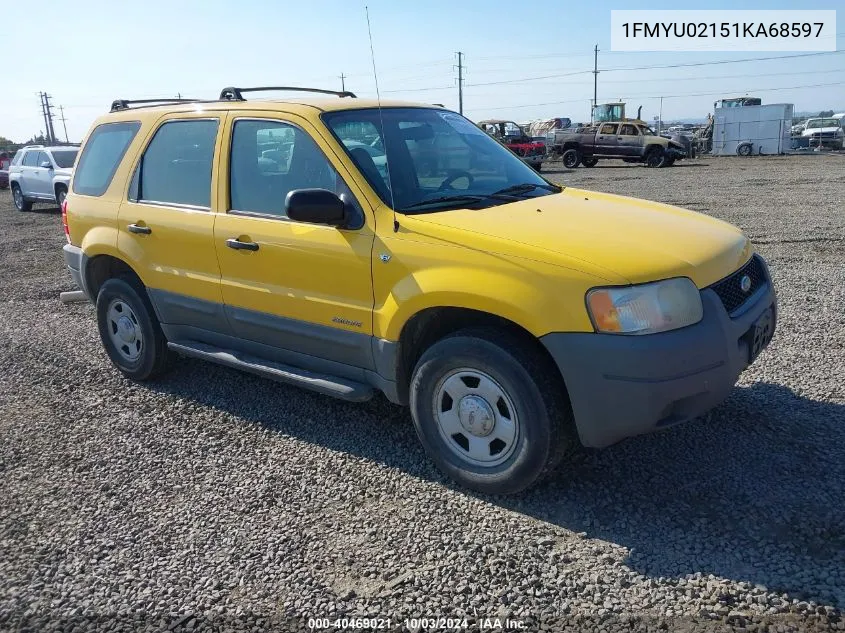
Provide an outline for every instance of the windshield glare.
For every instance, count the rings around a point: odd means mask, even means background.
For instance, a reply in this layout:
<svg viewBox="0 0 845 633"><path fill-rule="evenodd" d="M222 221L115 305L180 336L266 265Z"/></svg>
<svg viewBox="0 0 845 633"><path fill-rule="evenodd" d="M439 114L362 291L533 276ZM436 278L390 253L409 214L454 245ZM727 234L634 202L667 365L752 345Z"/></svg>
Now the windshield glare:
<svg viewBox="0 0 845 633"><path fill-rule="evenodd" d="M56 165L60 168L72 168L79 150L52 150L51 152Z"/></svg>
<svg viewBox="0 0 845 633"><path fill-rule="evenodd" d="M530 167L466 118L454 112L423 108L384 108L341 111L323 114L323 119L383 201L398 211L432 200L449 196L467 196L454 202L453 207L467 206L468 199L477 195L487 206L512 202L516 197L485 198L504 189L520 185L531 185L518 192L518 197L549 195L553 187ZM431 208L413 209L415 213L443 210L444 205Z"/></svg>
<svg viewBox="0 0 845 633"><path fill-rule="evenodd" d="M807 126L808 129L816 128L835 127L839 127L839 120L832 118L828 118L824 119L817 119L808 121Z"/></svg>

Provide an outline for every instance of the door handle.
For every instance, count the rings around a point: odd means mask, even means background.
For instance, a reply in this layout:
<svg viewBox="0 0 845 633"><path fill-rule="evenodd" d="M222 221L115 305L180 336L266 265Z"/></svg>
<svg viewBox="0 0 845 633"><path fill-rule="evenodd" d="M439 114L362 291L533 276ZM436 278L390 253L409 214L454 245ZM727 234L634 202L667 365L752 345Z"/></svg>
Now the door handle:
<svg viewBox="0 0 845 633"><path fill-rule="evenodd" d="M243 242L236 238L231 238L226 240L226 245L230 248L237 250L242 250L255 251L259 250L259 244L252 242Z"/></svg>
<svg viewBox="0 0 845 633"><path fill-rule="evenodd" d="M146 235L151 234L152 230L150 227L139 225L134 223L127 226L127 230L132 233Z"/></svg>

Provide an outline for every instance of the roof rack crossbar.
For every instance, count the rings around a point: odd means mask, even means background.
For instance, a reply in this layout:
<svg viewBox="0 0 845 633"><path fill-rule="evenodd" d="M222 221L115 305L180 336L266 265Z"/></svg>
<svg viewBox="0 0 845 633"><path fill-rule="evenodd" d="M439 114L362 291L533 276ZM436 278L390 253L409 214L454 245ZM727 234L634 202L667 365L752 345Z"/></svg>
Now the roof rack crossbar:
<svg viewBox="0 0 845 633"><path fill-rule="evenodd" d="M159 99L138 99L134 100L122 99L117 99L112 102L110 111L112 112L129 109L133 105L155 105L166 104L193 103L200 102L203 100L187 98L163 98Z"/></svg>
<svg viewBox="0 0 845 633"><path fill-rule="evenodd" d="M356 98L355 94L349 91L338 91L323 89L302 87L284 86L266 86L264 87L251 87L247 88L229 87L224 88L220 94L220 100L237 101L244 101L243 93L249 92L282 91L311 92L314 93L335 95L341 98Z"/></svg>

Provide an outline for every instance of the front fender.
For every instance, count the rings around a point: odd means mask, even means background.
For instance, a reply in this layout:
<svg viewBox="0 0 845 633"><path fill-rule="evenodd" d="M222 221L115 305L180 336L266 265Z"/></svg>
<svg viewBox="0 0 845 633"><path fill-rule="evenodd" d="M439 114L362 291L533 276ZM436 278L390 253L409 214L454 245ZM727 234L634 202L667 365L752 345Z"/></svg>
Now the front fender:
<svg viewBox="0 0 845 633"><path fill-rule="evenodd" d="M464 308L489 313L513 322L538 337L552 331L593 331L582 301L568 303L562 298L574 296L549 279L544 281L536 275L519 275L483 269L455 266L444 266L410 273L396 281L374 312L375 336L394 341L398 340L403 326L416 314L428 308L447 307ZM574 297L583 297L587 284L579 284Z"/></svg>

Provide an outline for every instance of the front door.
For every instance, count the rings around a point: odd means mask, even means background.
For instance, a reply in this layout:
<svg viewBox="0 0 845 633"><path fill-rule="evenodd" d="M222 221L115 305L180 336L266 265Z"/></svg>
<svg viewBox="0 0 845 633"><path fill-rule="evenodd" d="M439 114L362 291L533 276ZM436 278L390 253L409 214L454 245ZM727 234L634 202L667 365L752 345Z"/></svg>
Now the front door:
<svg viewBox="0 0 845 633"><path fill-rule="evenodd" d="M130 258L129 262L143 279L163 326L188 326L202 330L228 332L220 289L220 273L213 241L215 197L215 156L222 120L213 112L199 113L176 113L163 117L145 142L145 148L136 159L126 201L120 206L118 226L118 249Z"/></svg>
<svg viewBox="0 0 845 633"><path fill-rule="evenodd" d="M643 139L636 125L630 124L622 124L617 137L618 151L622 156L642 156Z"/></svg>
<svg viewBox="0 0 845 633"><path fill-rule="evenodd" d="M374 239L373 220L356 201L364 199L360 192L354 192L328 156L338 158L308 122L294 115L257 113L253 116L239 113L227 123L226 142L230 145L228 170L221 170L221 177L227 180L221 196L228 204L218 216L214 230L215 246L221 269L223 298L233 331L240 338L296 353L291 362L308 367L321 359L357 368L372 367L371 337L373 301L371 255ZM358 219L357 225L344 228L291 221L285 214L285 197L291 190L322 187L343 196Z"/></svg>

